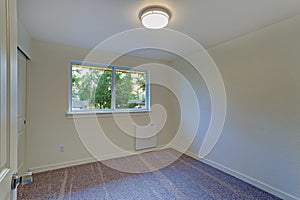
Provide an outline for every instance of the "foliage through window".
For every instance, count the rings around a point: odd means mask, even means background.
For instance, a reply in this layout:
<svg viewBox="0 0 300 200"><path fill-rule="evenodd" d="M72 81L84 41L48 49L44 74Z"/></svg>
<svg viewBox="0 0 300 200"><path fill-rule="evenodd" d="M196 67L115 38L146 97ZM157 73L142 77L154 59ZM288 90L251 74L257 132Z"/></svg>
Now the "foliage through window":
<svg viewBox="0 0 300 200"><path fill-rule="evenodd" d="M149 93L148 78L149 80L148 72L145 70L129 68L130 67L108 66L103 66L92 64L82 64L79 62L71 62L71 84L69 110L71 112L91 112L120 111L124 110L135 111L143 111L149 109Z"/></svg>

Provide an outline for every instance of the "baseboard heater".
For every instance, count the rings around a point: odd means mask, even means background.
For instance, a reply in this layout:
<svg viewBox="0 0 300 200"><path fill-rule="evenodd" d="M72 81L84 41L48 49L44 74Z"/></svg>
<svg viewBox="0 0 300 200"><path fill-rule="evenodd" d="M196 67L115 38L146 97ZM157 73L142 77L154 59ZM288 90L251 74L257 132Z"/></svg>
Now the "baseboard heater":
<svg viewBox="0 0 300 200"><path fill-rule="evenodd" d="M157 126L153 124L146 126L137 126L136 128L135 147L136 150L141 150L151 148L153 148L157 146L157 133L156 135L157 130Z"/></svg>

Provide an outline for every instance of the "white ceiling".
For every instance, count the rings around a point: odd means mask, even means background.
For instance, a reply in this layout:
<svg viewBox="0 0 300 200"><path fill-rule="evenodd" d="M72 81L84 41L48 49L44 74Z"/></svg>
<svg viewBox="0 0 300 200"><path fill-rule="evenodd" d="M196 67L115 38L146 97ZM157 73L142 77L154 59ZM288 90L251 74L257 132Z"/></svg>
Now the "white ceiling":
<svg viewBox="0 0 300 200"><path fill-rule="evenodd" d="M163 0L159 1L155 0L18 0L18 18L25 26L27 30L34 39L64 44L86 48L93 48L102 41L113 35L129 29L138 28L142 26L138 18L138 14L142 8L151 5L161 5L170 9L172 13L172 17L168 28L179 31L193 38L207 48L259 29L293 16L300 14L300 0L167 0Z"/></svg>

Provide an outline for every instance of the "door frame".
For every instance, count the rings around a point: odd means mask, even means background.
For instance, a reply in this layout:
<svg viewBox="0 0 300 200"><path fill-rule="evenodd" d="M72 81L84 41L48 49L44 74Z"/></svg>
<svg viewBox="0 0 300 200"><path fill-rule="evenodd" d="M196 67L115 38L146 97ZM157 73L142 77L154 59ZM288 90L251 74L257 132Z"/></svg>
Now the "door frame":
<svg viewBox="0 0 300 200"><path fill-rule="evenodd" d="M7 104L5 110L5 123L7 127L6 131L8 138L6 139L6 143L8 152L7 157L8 157L6 169L4 169L1 177L0 184L2 186L1 193L1 198L5 199L16 200L16 190L12 191L10 188L11 183L12 175L17 172L17 101L18 103L17 96L17 77L18 79L17 72L17 0L1 0L1 5L5 5L5 8L1 8L6 12L5 19L0 23L5 23L4 27L6 27L5 34L1 36L1 41L5 43L5 47L1 46L1 57L6 60L1 63L1 67L6 67L5 77L6 75L6 80L3 84L6 89L6 102Z"/></svg>

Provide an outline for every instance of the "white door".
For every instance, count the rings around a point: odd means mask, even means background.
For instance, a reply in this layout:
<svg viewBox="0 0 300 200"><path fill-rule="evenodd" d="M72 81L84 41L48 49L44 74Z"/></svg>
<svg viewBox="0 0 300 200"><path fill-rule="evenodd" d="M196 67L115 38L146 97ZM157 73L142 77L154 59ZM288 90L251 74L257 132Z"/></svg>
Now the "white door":
<svg viewBox="0 0 300 200"><path fill-rule="evenodd" d="M0 200L16 199L16 191L11 189L11 182L12 176L17 170L17 94L17 41L16 0L0 0L0 102L0 167Z"/></svg>
<svg viewBox="0 0 300 200"><path fill-rule="evenodd" d="M17 155L18 163L18 172L20 173L25 160L25 143L26 131L25 133L26 127L25 129L26 121L26 64L27 60L25 56L22 52L18 51L18 130L17 141L18 151Z"/></svg>

